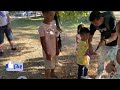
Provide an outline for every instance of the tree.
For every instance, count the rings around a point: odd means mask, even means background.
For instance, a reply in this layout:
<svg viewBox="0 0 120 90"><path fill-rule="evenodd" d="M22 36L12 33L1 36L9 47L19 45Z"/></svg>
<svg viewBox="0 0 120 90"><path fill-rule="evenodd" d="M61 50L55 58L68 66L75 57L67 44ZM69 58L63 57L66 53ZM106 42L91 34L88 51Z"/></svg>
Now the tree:
<svg viewBox="0 0 120 90"><path fill-rule="evenodd" d="M89 22L88 19L89 11L57 11L60 18L60 22L61 24L64 23L68 23L66 24L70 23L68 24L77 23L84 23Z"/></svg>
<svg viewBox="0 0 120 90"><path fill-rule="evenodd" d="M61 19L73 19L77 20L80 19L81 16L85 16L84 17L88 16L89 12L87 11L59 11L59 15Z"/></svg>

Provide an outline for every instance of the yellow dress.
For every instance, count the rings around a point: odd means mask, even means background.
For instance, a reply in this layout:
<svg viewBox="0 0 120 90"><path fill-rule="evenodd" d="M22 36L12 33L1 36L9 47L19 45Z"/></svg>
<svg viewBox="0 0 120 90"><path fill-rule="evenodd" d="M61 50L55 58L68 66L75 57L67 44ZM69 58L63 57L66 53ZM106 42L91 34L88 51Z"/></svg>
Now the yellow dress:
<svg viewBox="0 0 120 90"><path fill-rule="evenodd" d="M86 56L85 54L89 47L88 42L84 41L81 40L78 44L77 42L77 50L76 48L77 56L77 64L82 65L89 65L90 58L87 54Z"/></svg>

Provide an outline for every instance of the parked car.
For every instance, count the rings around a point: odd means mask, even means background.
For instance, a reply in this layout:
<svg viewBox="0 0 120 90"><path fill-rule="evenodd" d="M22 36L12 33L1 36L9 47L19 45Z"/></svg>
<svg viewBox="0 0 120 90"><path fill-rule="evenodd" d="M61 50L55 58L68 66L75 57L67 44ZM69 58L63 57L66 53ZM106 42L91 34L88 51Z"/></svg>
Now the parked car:
<svg viewBox="0 0 120 90"><path fill-rule="evenodd" d="M18 12L15 16L18 17L31 16L33 15L33 11L22 11Z"/></svg>
<svg viewBox="0 0 120 90"><path fill-rule="evenodd" d="M33 15L33 11L27 11L26 14L26 16L32 16Z"/></svg>
<svg viewBox="0 0 120 90"><path fill-rule="evenodd" d="M27 15L28 14L24 11L20 11L20 12L15 15L15 16L20 17L18 16L23 17Z"/></svg>
<svg viewBox="0 0 120 90"><path fill-rule="evenodd" d="M43 16L43 13L41 12L37 12L37 15Z"/></svg>

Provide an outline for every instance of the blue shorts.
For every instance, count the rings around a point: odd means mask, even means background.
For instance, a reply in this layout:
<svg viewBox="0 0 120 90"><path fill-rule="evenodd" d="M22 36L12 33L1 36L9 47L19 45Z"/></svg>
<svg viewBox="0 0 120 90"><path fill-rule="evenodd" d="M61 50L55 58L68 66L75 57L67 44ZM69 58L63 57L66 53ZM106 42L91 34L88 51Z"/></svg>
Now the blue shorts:
<svg viewBox="0 0 120 90"><path fill-rule="evenodd" d="M0 27L0 43L1 45L4 41L4 32L6 36L8 40L8 41L12 41L13 39L13 35L11 29L7 29L7 25Z"/></svg>

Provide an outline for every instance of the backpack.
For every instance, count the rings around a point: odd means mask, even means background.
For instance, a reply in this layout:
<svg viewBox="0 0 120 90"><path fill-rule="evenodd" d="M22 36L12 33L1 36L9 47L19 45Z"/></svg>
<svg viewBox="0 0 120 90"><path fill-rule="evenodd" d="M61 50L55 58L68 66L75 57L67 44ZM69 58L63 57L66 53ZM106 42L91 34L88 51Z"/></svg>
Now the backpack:
<svg viewBox="0 0 120 90"><path fill-rule="evenodd" d="M104 22L107 29L110 30L110 19L113 18L115 22L115 19L116 21L114 13L111 11L107 11L102 13L105 20L105 22ZM114 28L115 28L115 27L114 26Z"/></svg>

